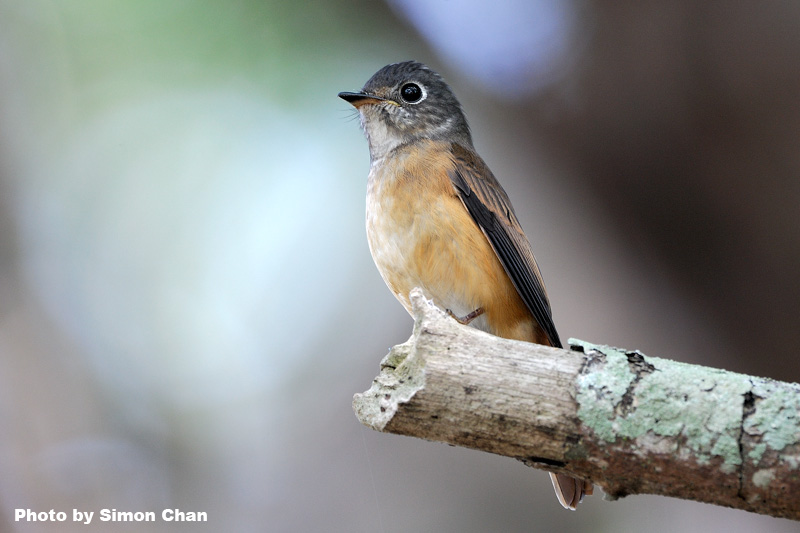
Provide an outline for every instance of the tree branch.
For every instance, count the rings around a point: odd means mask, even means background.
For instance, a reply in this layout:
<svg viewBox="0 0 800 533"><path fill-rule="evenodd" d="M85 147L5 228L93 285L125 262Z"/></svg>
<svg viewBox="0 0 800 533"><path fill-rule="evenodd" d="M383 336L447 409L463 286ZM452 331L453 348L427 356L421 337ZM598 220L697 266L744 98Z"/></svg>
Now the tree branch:
<svg viewBox="0 0 800 533"><path fill-rule="evenodd" d="M798 520L800 510L800 385L781 382L646 356L640 353L570 340L571 351L499 338L457 323L424 298L419 288L411 292L415 315L414 333L406 343L394 347L381 363L381 370L368 391L354 396L353 407L360 422L374 429L467 447L516 458L531 466L592 480L611 500L633 494L657 494L699 501Z"/></svg>

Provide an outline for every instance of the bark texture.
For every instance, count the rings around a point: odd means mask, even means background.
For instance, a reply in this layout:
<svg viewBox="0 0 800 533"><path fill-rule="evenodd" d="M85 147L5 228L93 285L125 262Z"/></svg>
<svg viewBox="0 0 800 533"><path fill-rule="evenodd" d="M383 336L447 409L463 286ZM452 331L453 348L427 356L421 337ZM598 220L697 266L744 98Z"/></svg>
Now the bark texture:
<svg viewBox="0 0 800 533"><path fill-rule="evenodd" d="M800 519L800 385L781 382L652 357L640 353L570 339L571 351L498 338L455 322L427 300L417 288L410 293L415 313L414 333L407 342L394 347L381 363L381 370L368 391L354 396L353 407L360 421L373 429L468 447L519 459L530 466L590 479L612 499L634 494L658 494L737 508L778 517Z"/></svg>

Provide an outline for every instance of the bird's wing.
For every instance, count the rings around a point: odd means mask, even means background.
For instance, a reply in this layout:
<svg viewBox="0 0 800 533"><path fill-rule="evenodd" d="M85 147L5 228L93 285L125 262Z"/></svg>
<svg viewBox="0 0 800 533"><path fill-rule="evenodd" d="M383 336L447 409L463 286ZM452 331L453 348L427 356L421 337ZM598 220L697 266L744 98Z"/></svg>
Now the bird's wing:
<svg viewBox="0 0 800 533"><path fill-rule="evenodd" d="M546 334L552 346L563 347L553 322L550 306L539 269L537 265L530 245L519 223L506 193L481 158L474 153L454 144L451 151L454 164L450 172L449 176L465 207L486 236L509 277L528 308L539 325Z"/></svg>

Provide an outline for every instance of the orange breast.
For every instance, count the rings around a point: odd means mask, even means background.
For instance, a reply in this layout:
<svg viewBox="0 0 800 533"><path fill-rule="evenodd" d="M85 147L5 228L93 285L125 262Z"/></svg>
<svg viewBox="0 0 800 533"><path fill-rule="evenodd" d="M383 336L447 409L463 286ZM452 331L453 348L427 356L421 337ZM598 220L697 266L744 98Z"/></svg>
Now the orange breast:
<svg viewBox="0 0 800 533"><path fill-rule="evenodd" d="M453 165L446 145L428 140L402 148L386 160L374 162L370 172L367 201L367 236L372 256L385 282L407 310L411 312L408 294L417 285L440 307L461 317L482 306L486 312L471 324L499 336L542 343L544 336L505 272L488 240L466 210L448 176L448 171Z"/></svg>

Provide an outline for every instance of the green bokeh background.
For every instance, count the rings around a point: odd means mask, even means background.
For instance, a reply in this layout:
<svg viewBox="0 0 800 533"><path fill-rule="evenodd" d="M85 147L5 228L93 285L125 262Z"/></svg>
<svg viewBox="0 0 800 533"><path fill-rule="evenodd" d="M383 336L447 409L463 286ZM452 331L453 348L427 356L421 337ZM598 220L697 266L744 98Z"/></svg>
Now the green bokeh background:
<svg viewBox="0 0 800 533"><path fill-rule="evenodd" d="M1 531L641 531L797 531L795 523L694 503L643 495L608 504L598 493L572 514L559 508L546 475L505 458L370 431L358 424L349 406L353 394L367 389L387 348L410 334L410 319L385 288L370 259L363 227L368 152L354 112L335 93L359 88L383 64L413 58L429 63L452 83L468 114L478 149L509 191L544 272L561 336L642 349L648 354L793 381L798 380L796 319L800 311L797 152L800 13L792 5L768 2L758 9L668 2L613 7L594 2L537 2L570 13L569 51L512 87L485 67L431 42L402 2L334 1L5 1L0 1L0 526ZM208 512L208 524L21 523L13 520L16 508L144 511L168 508ZM496 17L472 22L500 41L513 8L500 1ZM471 11L470 4L433 2L437 9Z"/></svg>

